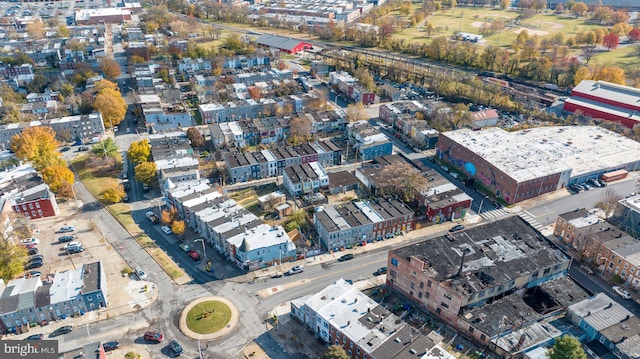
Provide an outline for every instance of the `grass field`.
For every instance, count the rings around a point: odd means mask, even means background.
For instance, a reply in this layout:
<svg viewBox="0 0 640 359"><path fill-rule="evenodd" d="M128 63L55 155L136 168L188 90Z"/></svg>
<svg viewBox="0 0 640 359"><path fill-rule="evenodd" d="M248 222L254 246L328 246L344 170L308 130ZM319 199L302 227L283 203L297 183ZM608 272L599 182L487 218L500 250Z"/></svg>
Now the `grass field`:
<svg viewBox="0 0 640 359"><path fill-rule="evenodd" d="M551 12L542 12L530 18L519 21L514 27L506 28L498 33L486 35L484 43L488 45L501 46L508 46L515 40L518 31L522 28L527 29L530 35L537 34L541 36L552 36L559 32L563 33L565 37L572 36L579 32L592 30L601 26L586 22L584 18L577 19L568 15L558 15ZM501 20L507 23L516 19L521 14L515 11L485 8L455 8L455 9L439 12L427 18L427 22L433 25L436 30L431 33L431 37L448 36L458 32L474 33L479 34L483 22L488 22L494 19ZM408 29L393 35L397 38L401 38L410 43L417 42L429 42L430 40L424 26Z"/></svg>
<svg viewBox="0 0 640 359"><path fill-rule="evenodd" d="M262 215L258 200L258 198L262 196L273 192L279 189L274 183L260 186L255 189L251 188L247 188L233 193L229 197L233 199L240 205L258 216Z"/></svg>
<svg viewBox="0 0 640 359"><path fill-rule="evenodd" d="M211 300L197 304L187 313L186 324L189 329L200 334L207 334L216 332L223 328L228 324L231 317L231 309L225 304L219 301Z"/></svg>
<svg viewBox="0 0 640 359"><path fill-rule="evenodd" d="M131 216L131 206L124 203L117 203L105 207L127 231L160 265L173 280L186 276L185 272L176 265L162 250L158 249L153 240L146 235L133 220ZM116 165L111 167L100 167L91 162L90 155L82 155L72 162L72 166L85 186L96 198L100 198L104 189L118 183L117 177L120 173L121 163L116 162Z"/></svg>
<svg viewBox="0 0 640 359"><path fill-rule="evenodd" d="M638 55L634 45L620 47L619 48L611 51L605 51L596 55L590 60L590 64L603 65L608 65L615 64L626 72L624 73L629 73L640 68L640 57Z"/></svg>

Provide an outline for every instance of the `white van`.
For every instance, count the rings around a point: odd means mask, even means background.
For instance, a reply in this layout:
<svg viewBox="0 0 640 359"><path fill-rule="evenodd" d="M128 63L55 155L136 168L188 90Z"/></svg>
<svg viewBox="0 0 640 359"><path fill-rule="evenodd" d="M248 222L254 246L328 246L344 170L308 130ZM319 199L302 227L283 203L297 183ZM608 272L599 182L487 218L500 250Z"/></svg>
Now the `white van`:
<svg viewBox="0 0 640 359"><path fill-rule="evenodd" d="M141 280L145 280L147 279L147 275L146 274L142 269L138 268L136 268L135 271L136 274L140 281Z"/></svg>
<svg viewBox="0 0 640 359"><path fill-rule="evenodd" d="M611 288L613 291L625 299L631 299L631 296L629 292L623 288L622 288L618 286L615 286Z"/></svg>

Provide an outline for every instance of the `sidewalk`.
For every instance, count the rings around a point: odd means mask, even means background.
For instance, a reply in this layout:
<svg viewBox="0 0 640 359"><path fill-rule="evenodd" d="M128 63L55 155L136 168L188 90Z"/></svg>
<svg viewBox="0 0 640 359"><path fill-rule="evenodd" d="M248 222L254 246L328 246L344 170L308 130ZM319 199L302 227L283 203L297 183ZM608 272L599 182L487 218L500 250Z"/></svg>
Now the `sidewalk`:
<svg viewBox="0 0 640 359"><path fill-rule="evenodd" d="M436 225L429 225L422 228L410 231L404 235L400 235L390 239L369 243L364 246L357 246L353 248L338 252L331 252L291 262L283 262L281 266L266 268L248 273L242 276L230 279L235 282L250 282L255 280L273 276L278 271L283 273L288 271L292 267L299 265L309 266L316 265L336 260L343 255L350 253L356 255L380 249L401 245L407 241L445 231L457 224L469 225L471 222L466 219L461 222L447 222Z"/></svg>

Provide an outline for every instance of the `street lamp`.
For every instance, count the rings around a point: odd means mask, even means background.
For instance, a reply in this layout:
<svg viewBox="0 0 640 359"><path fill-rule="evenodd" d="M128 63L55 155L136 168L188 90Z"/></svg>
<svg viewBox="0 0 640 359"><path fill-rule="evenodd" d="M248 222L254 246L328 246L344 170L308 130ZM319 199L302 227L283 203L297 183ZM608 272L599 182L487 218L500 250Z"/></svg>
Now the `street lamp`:
<svg viewBox="0 0 640 359"><path fill-rule="evenodd" d="M481 212L484 200L490 198L487 196L485 196L481 201L478 212L478 216Z"/></svg>
<svg viewBox="0 0 640 359"><path fill-rule="evenodd" d="M204 239L197 239L193 241L196 242L201 242L202 244L203 250L203 254L205 259L207 258L206 251L206 249Z"/></svg>

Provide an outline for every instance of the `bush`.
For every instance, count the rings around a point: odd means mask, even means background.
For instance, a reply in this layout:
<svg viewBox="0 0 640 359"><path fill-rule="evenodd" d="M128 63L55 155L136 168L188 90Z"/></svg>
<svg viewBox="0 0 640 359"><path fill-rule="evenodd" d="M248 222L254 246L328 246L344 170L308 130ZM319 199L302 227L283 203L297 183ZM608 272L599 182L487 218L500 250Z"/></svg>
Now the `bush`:
<svg viewBox="0 0 640 359"><path fill-rule="evenodd" d="M294 231L293 230L298 228L299 226L298 222L294 221L289 221L285 226L285 230L288 232Z"/></svg>
<svg viewBox="0 0 640 359"><path fill-rule="evenodd" d="M130 267L126 267L121 270L121 273L125 275L129 275L133 273L134 271Z"/></svg>
<svg viewBox="0 0 640 359"><path fill-rule="evenodd" d="M129 352L125 354L125 359L140 359L141 357L140 355L134 352Z"/></svg>
<svg viewBox="0 0 640 359"><path fill-rule="evenodd" d="M616 284L620 284L624 281L623 280L621 276L616 274L612 277L612 281Z"/></svg>

